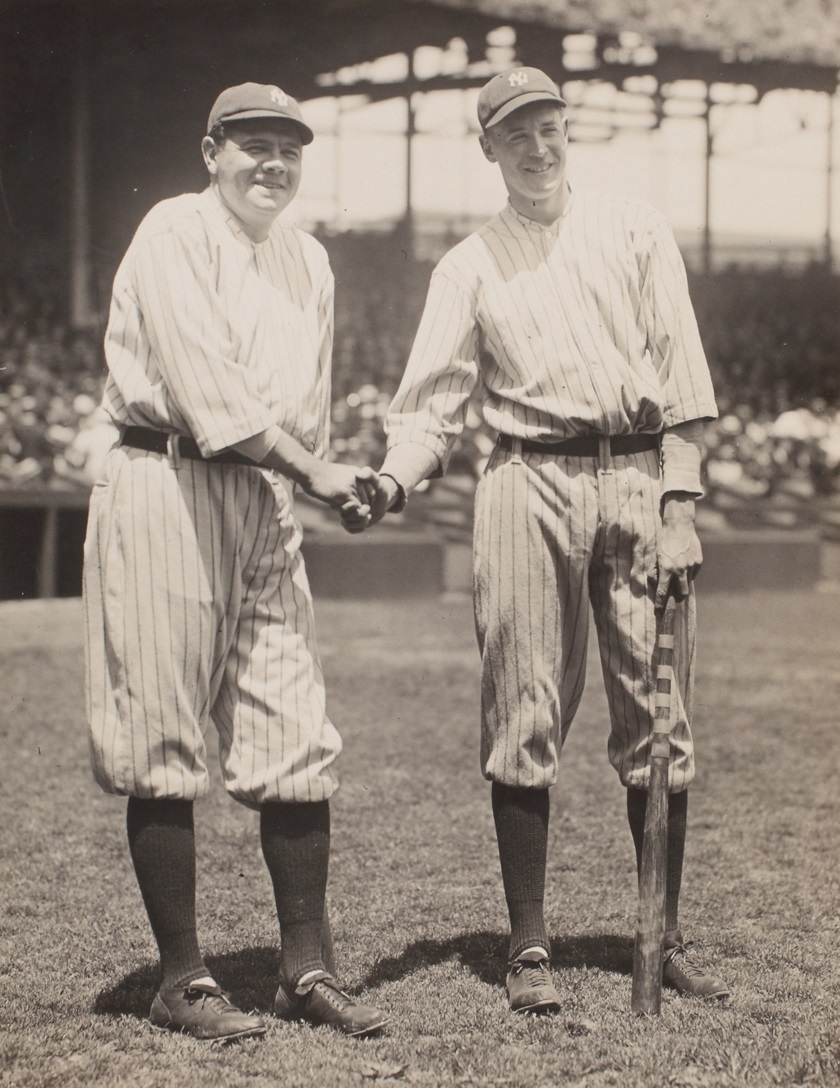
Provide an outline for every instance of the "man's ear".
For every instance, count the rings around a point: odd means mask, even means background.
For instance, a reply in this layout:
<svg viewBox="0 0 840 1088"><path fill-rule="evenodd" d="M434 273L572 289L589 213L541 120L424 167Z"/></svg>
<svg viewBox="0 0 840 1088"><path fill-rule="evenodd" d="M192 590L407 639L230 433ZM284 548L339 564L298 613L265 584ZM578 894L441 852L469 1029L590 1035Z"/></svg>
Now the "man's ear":
<svg viewBox="0 0 840 1088"><path fill-rule="evenodd" d="M205 136L202 141L201 148L203 157L208 170L211 175L215 175L217 171L217 167L216 158L218 150L216 143L210 136Z"/></svg>
<svg viewBox="0 0 840 1088"><path fill-rule="evenodd" d="M481 147L486 159L492 163L498 162L490 140L486 134L481 133L478 138Z"/></svg>

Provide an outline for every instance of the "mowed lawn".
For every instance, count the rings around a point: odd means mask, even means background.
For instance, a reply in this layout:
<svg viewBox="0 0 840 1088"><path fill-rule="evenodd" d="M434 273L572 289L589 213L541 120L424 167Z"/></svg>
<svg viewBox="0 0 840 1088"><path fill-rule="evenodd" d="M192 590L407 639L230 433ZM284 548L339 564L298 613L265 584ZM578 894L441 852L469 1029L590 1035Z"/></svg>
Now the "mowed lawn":
<svg viewBox="0 0 840 1088"><path fill-rule="evenodd" d="M840 937L838 930L840 658L837 594L702 595L696 726L700 772L691 794L682 922L687 936L733 987L729 1004L709 1006L665 993L661 1017L641 1020L630 1014L630 975L636 904L634 863L622 792L606 760L605 708L596 657L591 657L587 694L564 754L560 783L553 792L547 899L557 983L567 1005L554 1018L515 1018L507 1012L503 985L506 920L489 801L477 764L477 661L469 600L461 596L405 602L316 602L331 712L344 737L343 784L333 804L333 856L329 893L342 977L349 989L390 1010L394 1020L384 1037L361 1042L272 1019L265 1039L218 1048L154 1030L144 1020L156 986L155 952L126 850L123 800L103 796L89 775L83 705L80 603L71 601L0 604L0 973L0 1084L20 1086L326 1086L401 1083L421 1086L778 1086L840 1084ZM216 767L213 795L197 806L201 937L210 965L243 1005L269 1012L276 983L277 931L269 882L258 848L257 816L225 798Z"/></svg>

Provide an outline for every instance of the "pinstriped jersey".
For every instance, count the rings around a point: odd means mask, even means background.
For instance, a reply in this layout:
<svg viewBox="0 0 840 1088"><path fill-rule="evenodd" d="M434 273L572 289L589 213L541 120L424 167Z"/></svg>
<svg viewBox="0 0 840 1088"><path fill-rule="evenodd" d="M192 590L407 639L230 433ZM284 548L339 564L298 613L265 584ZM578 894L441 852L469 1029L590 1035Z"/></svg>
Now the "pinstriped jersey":
<svg viewBox="0 0 840 1088"><path fill-rule="evenodd" d="M684 265L669 224L657 210L641 202L593 192L573 192L562 217L547 228L518 214L510 204L487 224L450 250L436 267L406 371L386 419L389 448L408 441L426 446L445 465L453 440L462 429L469 395L480 377L483 417L493 430L524 438L549 441L579 435L655 432L678 423L717 416L712 383L689 295Z"/></svg>
<svg viewBox="0 0 840 1088"><path fill-rule="evenodd" d="M103 404L114 421L193 435L205 456L252 436L275 424L320 456L328 443L334 283L325 249L309 234L274 223L266 241L252 242L212 188L200 194L187 194L156 204L140 225L116 275L105 343L108 368Z"/></svg>

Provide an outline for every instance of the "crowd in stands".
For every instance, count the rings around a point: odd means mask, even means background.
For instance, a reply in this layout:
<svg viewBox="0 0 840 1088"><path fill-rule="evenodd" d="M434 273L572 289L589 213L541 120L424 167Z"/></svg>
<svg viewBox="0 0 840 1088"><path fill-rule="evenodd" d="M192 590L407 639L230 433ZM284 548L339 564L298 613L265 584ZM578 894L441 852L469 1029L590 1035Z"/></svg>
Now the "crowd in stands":
<svg viewBox="0 0 840 1088"><path fill-rule="evenodd" d="M709 277L691 276L691 289L718 396L720 419L707 426L707 476L710 498L729 495L752 499L794 494L806 499L840 495L840 276L817 266L797 273L733 269ZM0 276L0 487L89 486L112 434L98 407L104 369L101 329L74 332L67 326L57 294L15 275ZM324 237L336 277L336 323L334 357L333 452L338 459L377 464L384 452L383 417L405 363L422 308L432 263L411 258L399 235ZM479 473L494 439L483 429L476 406L471 404L468 430L454 456L451 471Z"/></svg>
<svg viewBox="0 0 840 1088"><path fill-rule="evenodd" d="M711 499L795 496L803 499L840 494L840 277L816 265L801 272L732 269L709 277L690 275L690 288L715 383L720 418L706 427L707 455L705 474ZM404 250L384 239L343 237L326 240L337 280L336 369L333 446L338 456L377 460L384 453L382 419L409 352L433 265L429 262L407 262ZM483 427L476 404L471 402L468 423L450 469L480 473L494 439Z"/></svg>
<svg viewBox="0 0 840 1088"><path fill-rule="evenodd" d="M730 270L711 277L692 277L691 288L703 341L712 369L720 417L707 427L707 473L711 492L728 490L748 496L773 498L784 493L820 498L840 492L840 277L817 265L798 272Z"/></svg>
<svg viewBox="0 0 840 1088"><path fill-rule="evenodd" d="M74 331L66 324L57 292L36 281L13 275L0 276L0 487L61 485L62 481L88 487L86 437L101 420L99 410L104 362L100 335L91 331Z"/></svg>

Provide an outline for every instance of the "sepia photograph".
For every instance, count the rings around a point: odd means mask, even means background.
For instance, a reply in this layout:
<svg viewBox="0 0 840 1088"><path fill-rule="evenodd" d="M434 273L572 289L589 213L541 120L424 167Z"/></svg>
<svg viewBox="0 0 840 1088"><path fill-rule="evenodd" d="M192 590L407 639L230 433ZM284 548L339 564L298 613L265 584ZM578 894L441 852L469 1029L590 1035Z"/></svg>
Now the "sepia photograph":
<svg viewBox="0 0 840 1088"><path fill-rule="evenodd" d="M840 0L0 0L0 1088L354 1088L368 1084L447 1088L834 1088L840 1084L840 486Z"/></svg>

